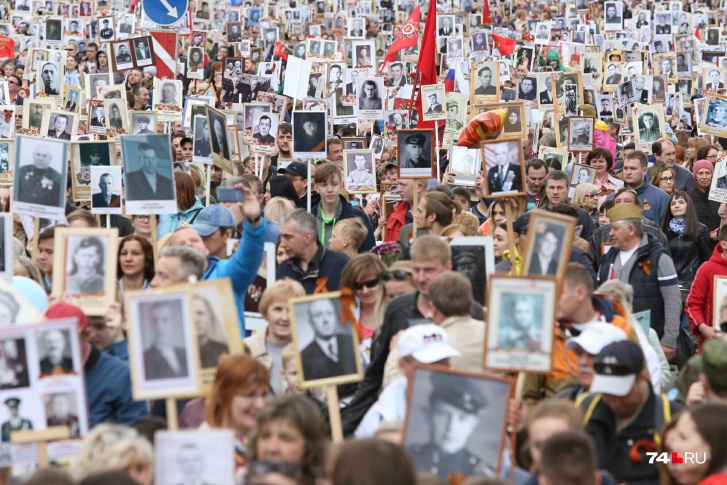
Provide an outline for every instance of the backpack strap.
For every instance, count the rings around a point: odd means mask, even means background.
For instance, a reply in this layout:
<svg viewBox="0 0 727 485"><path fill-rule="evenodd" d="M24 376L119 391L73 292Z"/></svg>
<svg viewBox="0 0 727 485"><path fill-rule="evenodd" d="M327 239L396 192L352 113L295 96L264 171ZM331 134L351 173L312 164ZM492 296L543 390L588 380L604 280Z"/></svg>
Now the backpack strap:
<svg viewBox="0 0 727 485"><path fill-rule="evenodd" d="M601 399L601 394L584 394L577 399L576 404L584 413L583 420L582 422L584 426L588 423L592 415L595 408Z"/></svg>
<svg viewBox="0 0 727 485"><path fill-rule="evenodd" d="M195 223L194 222L198 216L202 209L198 209L193 217L189 220L189 224Z"/></svg>
<svg viewBox="0 0 727 485"><path fill-rule="evenodd" d="M668 398L665 394L661 393L657 397L655 405L654 424L654 440L657 445L661 445L661 439L660 432L664 425L666 423L671 421L671 407Z"/></svg>

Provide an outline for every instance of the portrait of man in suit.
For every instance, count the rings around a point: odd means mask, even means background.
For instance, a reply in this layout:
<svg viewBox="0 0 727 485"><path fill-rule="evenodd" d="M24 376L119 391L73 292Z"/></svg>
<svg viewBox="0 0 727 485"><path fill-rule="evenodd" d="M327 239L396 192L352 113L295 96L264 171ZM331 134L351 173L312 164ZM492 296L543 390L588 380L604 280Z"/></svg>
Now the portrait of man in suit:
<svg viewBox="0 0 727 485"><path fill-rule="evenodd" d="M481 67L478 73L478 79L480 86L475 89L475 95L496 95L496 87L491 84L493 76L492 70L489 66Z"/></svg>
<svg viewBox="0 0 727 485"><path fill-rule="evenodd" d="M552 79L549 75L545 77L545 87L547 88L539 93L539 100L540 104L552 104L553 102Z"/></svg>
<svg viewBox="0 0 727 485"><path fill-rule="evenodd" d="M489 192L490 194L502 192L521 191L522 186L520 165L516 164L510 163L510 146L516 142L504 142L493 145L493 153L495 165L489 169L487 174Z"/></svg>
<svg viewBox="0 0 727 485"><path fill-rule="evenodd" d="M721 72L717 69L713 69L708 72L708 81L706 87L708 91L716 91L724 88L724 83L720 81L721 76Z"/></svg>
<svg viewBox="0 0 727 485"><path fill-rule="evenodd" d="M159 168L168 168L168 172L171 176L171 163L167 160L160 160L157 148L150 144L141 142L138 146L138 156L133 158L139 162L141 169L134 171L130 171L126 176L126 195L128 200L136 201L151 200L174 200L174 186L171 178L159 172Z"/></svg>
<svg viewBox="0 0 727 485"><path fill-rule="evenodd" d="M606 84L617 84L621 82L622 77L621 73L617 71L617 65L612 63L608 64L606 72Z"/></svg>
<svg viewBox="0 0 727 485"><path fill-rule="evenodd" d="M440 27L438 31L438 36L449 36L454 34L454 30L452 27L452 20L450 16L445 16L441 18Z"/></svg>
<svg viewBox="0 0 727 485"><path fill-rule="evenodd" d="M48 137L53 138L65 140L71 140L70 134L66 131L68 123L68 116L61 114L57 114L59 115L54 115L53 128L48 130Z"/></svg>
<svg viewBox="0 0 727 485"><path fill-rule="evenodd" d="M62 330L56 329L51 329L41 333L39 340L40 348L44 350L44 355L40 361L40 378L56 375L72 374L74 371L72 358L70 356L70 348L67 348L68 343L66 336Z"/></svg>
<svg viewBox="0 0 727 485"><path fill-rule="evenodd" d="M535 238L535 250L530 262L528 274L551 276L556 276L558 268L559 236L557 229L551 225L547 225L544 231Z"/></svg>
<svg viewBox="0 0 727 485"><path fill-rule="evenodd" d="M148 318L151 323L149 329L151 334L150 345L144 352L143 358L144 362L144 375L147 380L178 378L188 377L187 360L187 349L174 345L180 333L179 326L182 322L179 321L179 314L172 308L179 302L169 301L145 303L140 309Z"/></svg>
<svg viewBox="0 0 727 485"><path fill-rule="evenodd" d="M113 176L109 173L105 173L100 176L99 183L100 192L98 193L92 194L92 207L97 208L120 207L120 194L115 194L112 192L113 182Z"/></svg>
<svg viewBox="0 0 727 485"><path fill-rule="evenodd" d="M315 380L342 376L356 373L356 369L353 342L350 336L336 333L341 321L333 301L326 299L312 301L308 307L309 324L314 333L313 341L301 351L301 357L303 364L303 371L305 380Z"/></svg>

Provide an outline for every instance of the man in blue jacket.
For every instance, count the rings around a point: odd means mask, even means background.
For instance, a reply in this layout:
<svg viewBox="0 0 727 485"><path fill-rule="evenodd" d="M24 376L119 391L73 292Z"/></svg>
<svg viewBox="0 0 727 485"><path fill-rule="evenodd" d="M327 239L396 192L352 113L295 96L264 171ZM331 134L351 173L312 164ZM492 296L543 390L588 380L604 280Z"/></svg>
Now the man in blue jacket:
<svg viewBox="0 0 727 485"><path fill-rule="evenodd" d="M235 188L243 191L244 201L237 203L237 208L244 214L243 233L239 246L231 258L223 260L216 256L210 256L202 235L195 226L180 228L171 236L170 246L186 246L194 249L206 258L202 279L207 280L229 277L232 283L241 333L245 337L244 302L245 296L249 286L253 282L262 261L266 230L266 221L262 216L260 206L250 189L239 183ZM165 261L163 254L157 263L156 273L170 265L174 265L176 261ZM209 207L202 210L200 216L204 221L209 219L201 216L207 211L220 212L219 208ZM219 217L220 222L219 227L224 227L223 217ZM229 214L225 219L229 219L233 216Z"/></svg>
<svg viewBox="0 0 727 485"><path fill-rule="evenodd" d="M625 155L623 163L623 171L625 186L630 189L636 192L641 202L641 206L643 210L643 217L648 219L654 222L660 226L668 205L669 197L664 191L655 186L651 185L647 177L648 169L648 160L646 154L639 150L634 150ZM613 199L616 194L611 194L607 199Z"/></svg>

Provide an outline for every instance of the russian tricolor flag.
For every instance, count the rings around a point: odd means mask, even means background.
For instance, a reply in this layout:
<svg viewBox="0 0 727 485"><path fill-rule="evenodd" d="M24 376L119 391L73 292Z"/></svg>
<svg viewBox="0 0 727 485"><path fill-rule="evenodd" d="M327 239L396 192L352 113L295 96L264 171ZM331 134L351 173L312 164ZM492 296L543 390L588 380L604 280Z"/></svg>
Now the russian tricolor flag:
<svg viewBox="0 0 727 485"><path fill-rule="evenodd" d="M455 81L456 69L453 67L448 70L447 76L444 81L445 91L447 93L451 92L455 92Z"/></svg>

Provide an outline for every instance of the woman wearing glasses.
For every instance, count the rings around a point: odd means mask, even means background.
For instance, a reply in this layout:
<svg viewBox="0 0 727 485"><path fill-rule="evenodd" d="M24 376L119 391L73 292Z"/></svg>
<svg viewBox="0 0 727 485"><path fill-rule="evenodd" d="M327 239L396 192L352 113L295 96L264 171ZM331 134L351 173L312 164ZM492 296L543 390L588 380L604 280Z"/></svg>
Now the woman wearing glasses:
<svg viewBox="0 0 727 485"><path fill-rule="evenodd" d="M355 298L356 306L354 313L360 325L361 333L361 341L359 345L364 369L370 364L371 346L374 334L383 318L383 309L380 316L377 312L377 303L383 290L381 274L386 268L384 264L379 257L371 253L364 253L354 257L344 266L341 276L341 290L347 289L351 291Z"/></svg>
<svg viewBox="0 0 727 485"><path fill-rule="evenodd" d="M651 184L661 189L665 192L670 195L675 191L676 170L659 164L659 167L652 168L652 173Z"/></svg>
<svg viewBox="0 0 727 485"><path fill-rule="evenodd" d="M594 184L588 183L579 183L576 187L572 203L577 207L579 207L589 213L593 221L597 224L599 216L598 207L598 202L600 191Z"/></svg>

